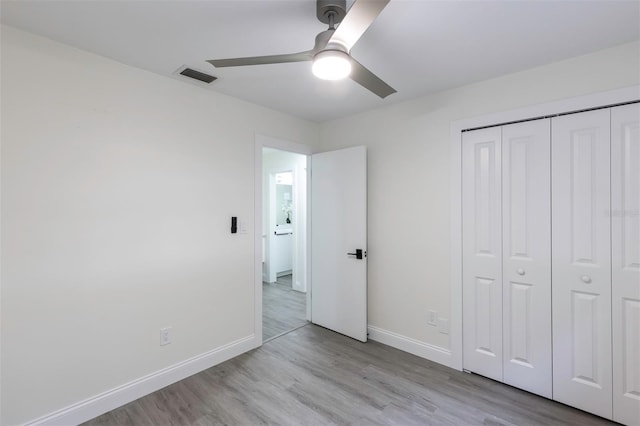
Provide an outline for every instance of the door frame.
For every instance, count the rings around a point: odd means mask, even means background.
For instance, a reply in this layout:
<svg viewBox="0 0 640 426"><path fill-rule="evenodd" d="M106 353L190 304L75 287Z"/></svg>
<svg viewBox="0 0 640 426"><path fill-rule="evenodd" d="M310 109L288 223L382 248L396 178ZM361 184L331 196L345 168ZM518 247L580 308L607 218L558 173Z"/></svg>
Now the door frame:
<svg viewBox="0 0 640 426"><path fill-rule="evenodd" d="M451 354L450 367L459 370L463 370L463 336L462 332L463 320L462 291L462 156L461 144L463 130L506 124L519 121L547 117L569 112L602 107L640 100L640 84L623 88L564 99L546 103L528 106L512 110L453 121L450 127L450 175L451 249L450 253L451 261L450 269L451 289L450 328Z"/></svg>
<svg viewBox="0 0 640 426"><path fill-rule="evenodd" d="M307 264L306 279L307 284L306 303L307 310L305 319L310 320L311 310L311 298L312 286L310 274L311 265L310 261L311 249L310 243L311 239L311 193L310 188L311 164L310 157L313 152L310 146L256 133L255 138L254 165L254 271L254 334L258 347L263 344L262 323L262 261L263 209L263 148L267 147L298 154L306 155L308 159L307 164L307 192L306 203L307 207L306 240L306 260Z"/></svg>

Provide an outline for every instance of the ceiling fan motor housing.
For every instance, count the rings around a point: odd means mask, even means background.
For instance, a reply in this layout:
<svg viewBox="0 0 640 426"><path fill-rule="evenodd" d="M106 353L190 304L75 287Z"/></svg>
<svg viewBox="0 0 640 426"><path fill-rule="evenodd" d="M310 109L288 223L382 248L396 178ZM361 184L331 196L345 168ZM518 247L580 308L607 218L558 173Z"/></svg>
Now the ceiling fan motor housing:
<svg viewBox="0 0 640 426"><path fill-rule="evenodd" d="M326 24L330 24L330 16L333 15L333 23L336 24L342 21L346 14L346 0L317 0L317 17L321 22Z"/></svg>
<svg viewBox="0 0 640 426"><path fill-rule="evenodd" d="M330 29L319 33L316 37L315 42L315 46L313 50L315 54L327 50L337 50L342 51L348 54L349 52L347 48L341 44L337 43L331 43L329 42L335 30Z"/></svg>

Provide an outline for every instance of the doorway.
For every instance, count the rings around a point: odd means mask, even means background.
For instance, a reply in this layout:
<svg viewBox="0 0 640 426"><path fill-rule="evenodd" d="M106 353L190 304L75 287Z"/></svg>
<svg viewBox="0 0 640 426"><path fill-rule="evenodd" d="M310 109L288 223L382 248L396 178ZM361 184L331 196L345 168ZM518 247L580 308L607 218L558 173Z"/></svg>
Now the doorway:
<svg viewBox="0 0 640 426"><path fill-rule="evenodd" d="M307 155L266 147L262 147L262 227L263 231L262 238L263 255L262 268L262 328L263 342L272 339L306 324L307 320L307 182Z"/></svg>
<svg viewBox="0 0 640 426"><path fill-rule="evenodd" d="M257 346L268 340L293 330L290 326L275 334L272 330L263 336L264 306L263 290L268 274L266 269L270 256L267 252L272 239L277 237L275 222L265 219L270 199L265 200L265 186L275 185L277 173L293 171L292 207L301 206L306 210L293 211L290 216L294 242L290 294L294 290L304 294L306 315L300 326L313 322L363 342L367 341L367 252L366 237L367 221L366 148L361 146L314 154L309 146L257 134L255 142L255 245L254 269L255 285L254 336ZM276 166L265 165L263 158L275 151L298 155L303 165L297 167L282 163ZM315 226L312 233L311 218ZM275 308L276 315L283 312ZM310 175L313 167L313 183ZM302 180L296 186L297 178ZM281 321L276 316L273 321Z"/></svg>

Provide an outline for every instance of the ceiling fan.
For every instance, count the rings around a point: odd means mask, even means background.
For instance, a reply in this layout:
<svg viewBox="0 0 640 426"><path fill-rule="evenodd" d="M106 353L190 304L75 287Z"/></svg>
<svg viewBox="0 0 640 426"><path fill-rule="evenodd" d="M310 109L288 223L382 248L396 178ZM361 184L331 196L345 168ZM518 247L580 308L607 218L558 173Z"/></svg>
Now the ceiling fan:
<svg viewBox="0 0 640 426"><path fill-rule="evenodd" d="M355 0L348 12L346 10L346 0L317 0L317 18L330 27L316 36L314 48L307 51L289 54L223 59L208 60L208 62L218 68L227 67L313 61L312 72L319 78L333 80L349 77L370 91L383 98L397 91L354 59L350 53L354 45L373 22L390 0Z"/></svg>

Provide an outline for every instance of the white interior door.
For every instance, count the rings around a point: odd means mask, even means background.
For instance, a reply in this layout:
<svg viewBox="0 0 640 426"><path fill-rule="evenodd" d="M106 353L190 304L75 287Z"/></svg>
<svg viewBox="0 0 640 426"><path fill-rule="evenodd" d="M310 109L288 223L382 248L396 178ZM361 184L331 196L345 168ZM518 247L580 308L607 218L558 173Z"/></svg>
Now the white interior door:
<svg viewBox="0 0 640 426"><path fill-rule="evenodd" d="M502 149L503 287L503 382L549 398L552 398L551 291L551 256L550 153L550 119L542 119L502 126Z"/></svg>
<svg viewBox="0 0 640 426"><path fill-rule="evenodd" d="M611 109L611 146L612 252L613 389L613 420L630 425L640 425L640 104L616 107Z"/></svg>
<svg viewBox="0 0 640 426"><path fill-rule="evenodd" d="M502 232L501 209L501 131L500 127L466 132L462 134L462 193L463 309L463 368L496 380L502 380Z"/></svg>
<svg viewBox="0 0 640 426"><path fill-rule="evenodd" d="M311 184L312 209L311 222L311 305L311 322L364 342L367 338L367 206L366 147L361 146L312 155ZM355 253L361 249L361 258L348 253Z"/></svg>
<svg viewBox="0 0 640 426"><path fill-rule="evenodd" d="M553 361L553 398L561 402L609 418L612 414L611 315L610 184L610 110L597 110L554 118L552 122L552 233Z"/></svg>

